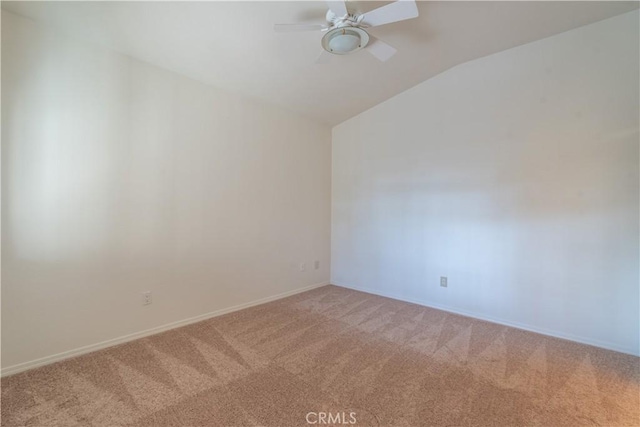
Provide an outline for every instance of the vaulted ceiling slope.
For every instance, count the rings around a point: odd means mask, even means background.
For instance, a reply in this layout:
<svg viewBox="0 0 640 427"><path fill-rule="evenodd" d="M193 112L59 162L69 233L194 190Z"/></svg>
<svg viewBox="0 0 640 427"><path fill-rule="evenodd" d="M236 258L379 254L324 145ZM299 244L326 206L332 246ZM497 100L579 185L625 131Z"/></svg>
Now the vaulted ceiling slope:
<svg viewBox="0 0 640 427"><path fill-rule="evenodd" d="M335 56L326 64L314 63L320 52L321 32L275 33L273 27L275 23L323 23L327 5L324 1L254 2L31 2L2 2L2 8L106 47L206 83L275 104L326 124L335 125L397 94L458 64L630 11L638 8L638 2L455 2L418 2L419 18L370 29L371 34L384 40L399 51L388 62L380 62L364 50L342 57ZM349 10L364 13L389 3L373 1L347 1Z"/></svg>

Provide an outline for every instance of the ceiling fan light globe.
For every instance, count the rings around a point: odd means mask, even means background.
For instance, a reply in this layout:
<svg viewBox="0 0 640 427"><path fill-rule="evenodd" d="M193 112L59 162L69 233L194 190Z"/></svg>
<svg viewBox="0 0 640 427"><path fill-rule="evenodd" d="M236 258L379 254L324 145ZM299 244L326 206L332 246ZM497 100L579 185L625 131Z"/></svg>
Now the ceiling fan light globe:
<svg viewBox="0 0 640 427"><path fill-rule="evenodd" d="M369 40L369 35L363 29L355 27L341 28L335 28L327 32L322 39L322 47L327 51L333 54L342 55L352 53L366 46Z"/></svg>
<svg viewBox="0 0 640 427"><path fill-rule="evenodd" d="M360 38L356 36L349 34L343 35L338 35L332 38L329 42L329 47L332 52L343 53L347 53L357 49L360 43Z"/></svg>

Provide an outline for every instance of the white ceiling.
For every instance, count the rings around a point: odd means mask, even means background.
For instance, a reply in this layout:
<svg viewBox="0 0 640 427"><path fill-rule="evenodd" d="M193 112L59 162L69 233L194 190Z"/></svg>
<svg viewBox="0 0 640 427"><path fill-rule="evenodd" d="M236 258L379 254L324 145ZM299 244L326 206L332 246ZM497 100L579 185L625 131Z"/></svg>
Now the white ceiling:
<svg viewBox="0 0 640 427"><path fill-rule="evenodd" d="M304 22L323 23L327 7L323 1L255 2L3 2L1 8L20 14L107 47L207 83L276 104L326 124L335 125L455 65L639 8L637 2L419 2L419 18L370 29L370 33L397 48L399 52L387 62L381 63L365 51L332 59L328 64L314 64L321 50L320 39L323 33L274 33L272 24ZM390 2L348 1L348 9L366 12Z"/></svg>

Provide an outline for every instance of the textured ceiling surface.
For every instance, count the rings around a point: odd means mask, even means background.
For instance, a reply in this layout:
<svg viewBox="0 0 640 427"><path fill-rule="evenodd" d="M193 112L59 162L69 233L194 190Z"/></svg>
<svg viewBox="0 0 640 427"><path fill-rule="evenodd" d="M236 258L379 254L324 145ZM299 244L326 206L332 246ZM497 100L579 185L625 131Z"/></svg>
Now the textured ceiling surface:
<svg viewBox="0 0 640 427"><path fill-rule="evenodd" d="M638 2L418 2L419 18L369 29L370 33L398 49L398 53L386 62L380 62L364 50L347 56L335 56L326 64L314 63L321 51L321 32L277 33L273 30L274 23L323 23L327 7L323 1L255 2L10 2L2 1L2 8L27 17L59 30L206 83L274 104L329 125L335 125L458 64L633 10L638 8ZM348 10L364 13L390 2L348 1Z"/></svg>

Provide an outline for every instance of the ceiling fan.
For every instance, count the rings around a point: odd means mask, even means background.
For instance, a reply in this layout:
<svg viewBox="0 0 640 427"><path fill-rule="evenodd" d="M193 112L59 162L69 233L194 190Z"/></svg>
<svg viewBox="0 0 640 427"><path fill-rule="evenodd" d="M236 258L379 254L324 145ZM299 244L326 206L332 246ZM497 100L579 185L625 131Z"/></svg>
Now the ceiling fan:
<svg viewBox="0 0 640 427"><path fill-rule="evenodd" d="M278 24L274 26L275 31L281 32L318 31L326 32L322 38L321 43L323 50L316 62L321 63L327 62L331 58L331 54L338 55L350 54L364 48L380 61L386 61L396 53L396 49L384 42L368 34L366 29L417 17L418 11L415 0L399 0L363 14L348 11L344 0L326 0L329 8L326 14L326 24Z"/></svg>

